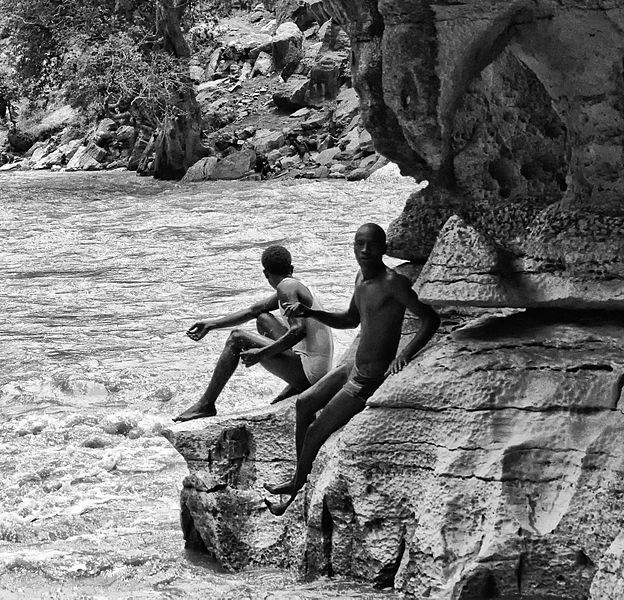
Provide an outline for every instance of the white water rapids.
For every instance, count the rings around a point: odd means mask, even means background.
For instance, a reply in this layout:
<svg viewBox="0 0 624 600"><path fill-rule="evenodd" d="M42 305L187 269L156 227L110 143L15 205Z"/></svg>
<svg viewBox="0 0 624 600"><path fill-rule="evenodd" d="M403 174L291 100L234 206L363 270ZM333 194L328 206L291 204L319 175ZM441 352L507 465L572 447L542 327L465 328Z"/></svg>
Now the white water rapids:
<svg viewBox="0 0 624 600"><path fill-rule="evenodd" d="M314 288L328 308L343 308L349 301L356 270L351 248L353 233L359 224L372 221L386 227L400 212L415 183L407 179L384 183L309 182L216 182L188 186L139 178L129 173L67 173L29 172L0 174L0 260L3 272L0 300L0 598L143 598L274 599L299 598L392 598L392 594L342 582L322 581L307 585L297 581L295 574L268 570L253 570L237 575L222 573L200 557L186 554L179 524L179 494L186 464L160 434L172 418L200 396L228 332L216 331L197 344L183 334L196 319L239 309L272 292L260 272L259 257L264 247L277 242L290 248L297 275ZM220 414L265 405L282 385L259 367L240 367L217 403ZM348 345L355 332L337 331L337 355Z"/></svg>

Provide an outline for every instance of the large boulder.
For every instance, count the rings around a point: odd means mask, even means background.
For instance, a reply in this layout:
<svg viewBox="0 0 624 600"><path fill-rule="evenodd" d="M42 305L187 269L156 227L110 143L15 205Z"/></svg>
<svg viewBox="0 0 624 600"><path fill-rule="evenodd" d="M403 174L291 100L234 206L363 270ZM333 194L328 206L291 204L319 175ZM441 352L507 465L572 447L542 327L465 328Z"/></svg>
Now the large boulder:
<svg viewBox="0 0 624 600"><path fill-rule="evenodd" d="M259 129L255 134L251 141L252 144L255 150L258 154L266 155L271 151L282 147L285 143L285 136L281 131L277 131L264 129Z"/></svg>
<svg viewBox="0 0 624 600"><path fill-rule="evenodd" d="M104 161L107 155L106 150L97 145L93 141L86 145L81 145L75 152L67 164L66 169L69 171L84 170L88 171L93 170L100 170L104 168Z"/></svg>
<svg viewBox="0 0 624 600"><path fill-rule="evenodd" d="M34 170L49 169L55 166L63 166L68 163L81 146L81 140L73 140L65 144L63 144L57 147L53 150L40 158L35 163L33 157L31 157L30 162Z"/></svg>
<svg viewBox="0 0 624 600"><path fill-rule="evenodd" d="M272 98L274 103L278 109L287 112L292 112L304 107L316 105L310 100L309 87L309 81L308 77L300 76L291 76L287 82L283 82L275 91Z"/></svg>
<svg viewBox="0 0 624 600"><path fill-rule="evenodd" d="M593 223L587 222L582 229L577 222L572 221L559 237L563 252L567 252L564 244L574 243L575 251L570 252L565 270L535 259L532 255L511 256L472 226L467 224L459 217L453 215L442 229L417 284L419 295L424 301L438 305L455 305L523 307L552 306L593 309L621 309L624 305L624 265L620 259L624 254L624 239L605 229L601 236L587 237L586 231L592 229ZM556 237L551 243L557 244Z"/></svg>
<svg viewBox="0 0 624 600"><path fill-rule="evenodd" d="M272 39L272 56L275 69L280 71L287 70L287 75L285 79L294 71L301 60L303 56L302 43L303 45L303 34L296 24L291 22L287 22L280 25Z"/></svg>
<svg viewBox="0 0 624 600"><path fill-rule="evenodd" d="M213 174L218 161L218 157L210 156L201 159L192 165L187 171L181 181L181 183L189 183L201 181L207 181L213 179Z"/></svg>
<svg viewBox="0 0 624 600"><path fill-rule="evenodd" d="M213 172L212 179L234 180L241 179L249 176L254 171L256 160L256 154L255 150L248 148L233 152L224 158L219 160Z"/></svg>
<svg viewBox="0 0 624 600"><path fill-rule="evenodd" d="M185 183L210 180L233 180L242 179L250 176L254 171L256 160L256 151L249 148L244 148L238 151L235 151L223 158L212 157L208 157L201 159L189 168L182 180Z"/></svg>
<svg viewBox="0 0 624 600"><path fill-rule="evenodd" d="M187 547L209 552L226 570L237 570L252 566L278 566L284 568L297 568L304 550L303 498L297 501L285 518L277 520L270 514L263 502L266 492L261 485L265 482L280 481L290 475L294 465L294 409L289 400L274 410L260 411L242 418L212 418L200 428L189 425L176 426L164 434L189 464L189 476L185 478L181 495L181 522Z"/></svg>

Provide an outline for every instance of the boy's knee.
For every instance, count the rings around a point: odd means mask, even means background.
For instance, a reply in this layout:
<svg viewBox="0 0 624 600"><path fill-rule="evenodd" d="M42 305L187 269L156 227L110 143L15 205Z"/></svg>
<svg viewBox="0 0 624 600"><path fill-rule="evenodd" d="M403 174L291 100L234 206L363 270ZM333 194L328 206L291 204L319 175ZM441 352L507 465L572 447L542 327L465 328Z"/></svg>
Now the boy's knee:
<svg viewBox="0 0 624 600"><path fill-rule="evenodd" d="M306 398L305 392L300 394L296 397L295 403L297 415L303 417L310 417L310 406L309 402Z"/></svg>
<svg viewBox="0 0 624 600"><path fill-rule="evenodd" d="M243 330L239 329L235 329L231 331L231 332L227 340L227 344L231 346L239 346L243 338L244 334Z"/></svg>
<svg viewBox="0 0 624 600"><path fill-rule="evenodd" d="M263 334L270 329L271 319L270 315L267 313L261 313L256 319L256 328L259 333Z"/></svg>

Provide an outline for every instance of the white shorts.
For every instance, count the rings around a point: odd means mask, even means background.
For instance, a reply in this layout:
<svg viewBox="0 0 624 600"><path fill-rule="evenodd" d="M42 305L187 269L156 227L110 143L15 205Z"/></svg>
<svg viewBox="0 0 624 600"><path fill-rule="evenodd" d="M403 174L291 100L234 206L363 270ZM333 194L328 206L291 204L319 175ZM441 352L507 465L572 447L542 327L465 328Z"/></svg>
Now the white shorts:
<svg viewBox="0 0 624 600"><path fill-rule="evenodd" d="M298 353L301 360L303 370L310 384L314 384L330 371L332 367L331 357L324 355L319 355L311 356Z"/></svg>

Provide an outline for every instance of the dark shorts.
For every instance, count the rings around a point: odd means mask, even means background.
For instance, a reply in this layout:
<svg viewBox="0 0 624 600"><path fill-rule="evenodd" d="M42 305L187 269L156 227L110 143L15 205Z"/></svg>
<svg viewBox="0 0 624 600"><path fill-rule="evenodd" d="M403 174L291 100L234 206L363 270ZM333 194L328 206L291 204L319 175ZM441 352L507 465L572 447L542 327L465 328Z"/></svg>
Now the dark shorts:
<svg viewBox="0 0 624 600"><path fill-rule="evenodd" d="M354 366L350 374L347 382L341 390L349 395L364 402L374 393L383 382L385 378L383 377L378 377L374 378L365 376L360 373L356 366Z"/></svg>

